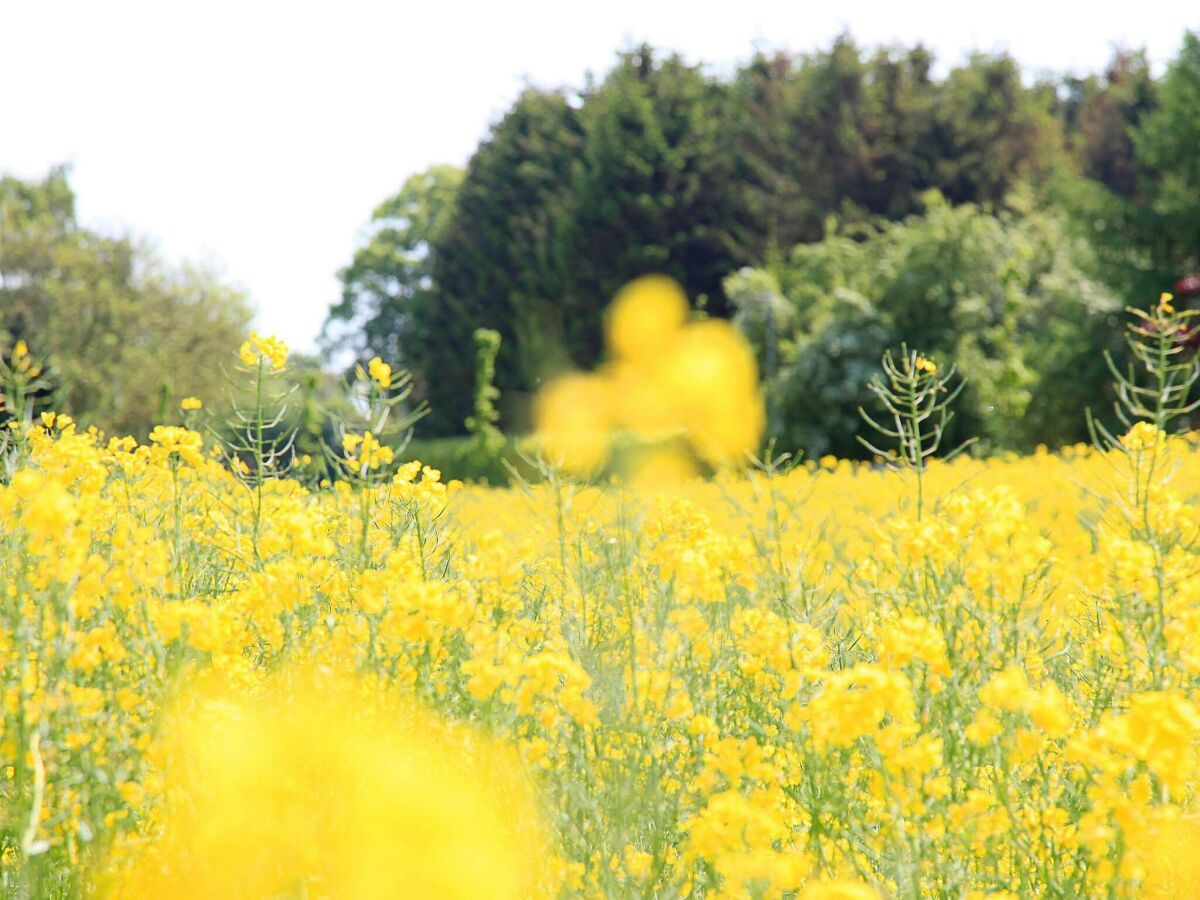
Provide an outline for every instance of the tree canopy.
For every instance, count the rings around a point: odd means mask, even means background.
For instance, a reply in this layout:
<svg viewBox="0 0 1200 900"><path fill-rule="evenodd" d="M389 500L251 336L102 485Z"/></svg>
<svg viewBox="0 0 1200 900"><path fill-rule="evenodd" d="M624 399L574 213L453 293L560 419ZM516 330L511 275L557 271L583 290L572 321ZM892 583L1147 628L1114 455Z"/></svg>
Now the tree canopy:
<svg viewBox="0 0 1200 900"><path fill-rule="evenodd" d="M823 51L796 55L760 53L732 73L721 75L642 45L620 55L611 70L575 91L527 88L482 141L459 179L443 168L416 175L375 213L367 239L343 274L343 300L331 310L331 326L351 325L350 339L328 347L351 347L361 360L379 352L410 366L433 412L423 425L430 433L460 433L470 407L474 329L494 328L503 338L495 372L508 428L522 428L522 401L552 373L597 362L602 311L622 284L649 271L672 275L711 316L732 313L723 280L739 268L785 259L794 245L824 241L832 218L841 234L854 241L923 210L923 196L934 189L949 203L1001 210L1014 189L1025 185L1039 199L1054 193L1075 223L1101 203L1130 230L1133 204L1155 216L1187 216L1187 204L1171 213L1163 196L1180 197L1180 174L1160 186L1146 175L1185 151L1163 116L1182 115L1188 104L1187 49L1160 85L1151 78L1142 55L1120 52L1104 76L1030 82L1009 56L977 54L936 76L933 55L923 46L865 51L844 35Z"/></svg>

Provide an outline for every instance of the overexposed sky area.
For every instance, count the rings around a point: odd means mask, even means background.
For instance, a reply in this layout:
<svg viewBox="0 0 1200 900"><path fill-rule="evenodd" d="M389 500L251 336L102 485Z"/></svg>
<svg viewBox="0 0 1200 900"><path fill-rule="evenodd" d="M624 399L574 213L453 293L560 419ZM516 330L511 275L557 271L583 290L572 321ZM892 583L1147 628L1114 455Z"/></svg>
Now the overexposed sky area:
<svg viewBox="0 0 1200 900"><path fill-rule="evenodd" d="M204 261L247 290L258 311L258 327L309 351L338 291L336 271L347 263L371 211L411 173L436 162L462 163L527 81L543 86L581 86L586 72L603 73L617 52L644 40L724 71L760 48L802 51L826 46L843 29L864 45L925 42L948 65L972 50L1009 50L1027 69L1082 72L1101 69L1115 46L1144 47L1159 66L1177 52L1185 28L1200 29L1200 9L1193 0L1098 3L1013 0L990 2L770 2L766 0L542 2L257 2L253 0L0 0L0 172L38 178L54 163L71 163L80 217L90 227L149 238L172 260Z"/></svg>

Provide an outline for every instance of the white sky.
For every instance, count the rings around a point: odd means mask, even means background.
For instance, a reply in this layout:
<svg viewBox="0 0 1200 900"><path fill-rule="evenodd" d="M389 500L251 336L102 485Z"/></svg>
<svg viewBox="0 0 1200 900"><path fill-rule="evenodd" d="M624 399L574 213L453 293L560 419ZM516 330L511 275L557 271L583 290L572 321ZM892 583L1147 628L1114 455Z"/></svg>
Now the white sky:
<svg viewBox="0 0 1200 900"><path fill-rule="evenodd" d="M825 46L844 28L862 45L925 42L945 65L973 50L1008 50L1030 70L1100 70L1115 46L1146 47L1157 64L1175 56L1185 28L1200 29L1200 9L1193 0L1096 3L1014 0L983 2L770 2L766 0L535 2L371 2L364 0L270 3L251 0L0 0L0 171L34 178L56 163L71 162L80 217L87 226L151 238L169 258L205 261L250 292L262 330L280 335L298 349L310 349L338 289L335 272L347 262L374 206L397 189L407 175L435 162L462 163L527 80L542 86L581 85L586 72L607 70L616 51L644 40L724 70L749 56L756 46L803 51Z"/></svg>

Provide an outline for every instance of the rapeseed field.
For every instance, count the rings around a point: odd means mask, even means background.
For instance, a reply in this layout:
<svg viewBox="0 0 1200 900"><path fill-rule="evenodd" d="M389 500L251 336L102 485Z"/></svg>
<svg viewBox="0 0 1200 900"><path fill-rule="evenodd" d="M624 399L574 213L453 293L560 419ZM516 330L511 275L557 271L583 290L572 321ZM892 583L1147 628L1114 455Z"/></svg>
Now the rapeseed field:
<svg viewBox="0 0 1200 900"><path fill-rule="evenodd" d="M242 348L243 377L259 388L240 443L226 444L199 428L204 405L195 398L143 443L86 430L51 412L8 427L0 492L0 874L5 895L41 897L897 897L1183 897L1200 895L1200 444L1146 416L1094 446L988 458L913 455L903 419L895 462L746 460L763 427L752 357L715 322L689 323L666 288L610 317L611 366L558 385L541 400L544 479L505 487L463 486L416 462L401 462L376 432L347 433L318 476L269 430L262 389L287 366L287 347L257 335ZM604 468L622 450L612 431L675 435L673 450L643 453L624 477ZM938 392L938 362L915 356L894 371ZM376 360L362 380L385 403L393 371Z"/></svg>

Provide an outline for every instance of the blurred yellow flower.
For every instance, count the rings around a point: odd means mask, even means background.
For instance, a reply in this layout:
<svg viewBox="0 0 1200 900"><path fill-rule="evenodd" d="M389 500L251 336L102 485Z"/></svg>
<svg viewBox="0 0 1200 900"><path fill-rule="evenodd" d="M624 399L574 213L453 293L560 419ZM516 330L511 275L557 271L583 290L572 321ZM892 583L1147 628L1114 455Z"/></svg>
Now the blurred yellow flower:
<svg viewBox="0 0 1200 900"><path fill-rule="evenodd" d="M685 324L688 314L687 299L679 285L672 279L662 275L650 275L636 279L620 291L608 310L605 319L606 339L610 352L619 359L648 360L667 347L677 331Z"/></svg>
<svg viewBox="0 0 1200 900"><path fill-rule="evenodd" d="M670 349L665 366L667 380L697 452L713 465L727 465L740 462L757 449L765 426L765 407L757 386L757 366L750 344L730 323L718 320L706 320L685 327Z"/></svg>
<svg viewBox="0 0 1200 900"><path fill-rule="evenodd" d="M619 293L606 315L606 340L612 360L592 376L575 375L551 384L538 397L535 420L548 459L575 473L594 471L603 464L611 445L611 431L621 431L643 441L655 442L675 436L685 436L702 459L715 466L739 464L758 449L765 426L765 408L758 386L757 366L750 343L729 323L718 319L687 323L687 300L678 284L663 275L638 278Z"/></svg>
<svg viewBox="0 0 1200 900"><path fill-rule="evenodd" d="M193 411L201 409L203 407L203 403L198 397L187 397L182 400L180 404L180 408L185 411Z"/></svg>
<svg viewBox="0 0 1200 900"><path fill-rule="evenodd" d="M541 391L535 401L534 415L541 451L547 461L570 472L581 473L593 472L602 466L608 454L610 442L612 396L608 382L602 376L574 373L557 378Z"/></svg>
<svg viewBox="0 0 1200 900"><path fill-rule="evenodd" d="M709 319L689 325L670 346L667 362L670 382L683 402L690 408L701 409L714 397L728 396L740 399L752 396L757 386L757 367L751 347L742 335L729 323L721 320Z"/></svg>
<svg viewBox="0 0 1200 900"><path fill-rule="evenodd" d="M685 483L699 474L691 458L676 447L656 449L640 456L635 460L633 468L633 484L640 488L651 491Z"/></svg>
<svg viewBox="0 0 1200 900"><path fill-rule="evenodd" d="M830 881L810 882L801 889L798 895L798 900L879 900L880 896L879 892L871 886L859 881L836 880Z"/></svg>
<svg viewBox="0 0 1200 900"><path fill-rule="evenodd" d="M1136 836L1132 842L1132 850L1143 858L1146 874L1142 887L1142 896L1159 900L1200 896L1200 856L1196 852L1200 845L1200 820L1194 815L1179 817L1150 830L1148 834Z"/></svg>
<svg viewBox="0 0 1200 900"><path fill-rule="evenodd" d="M259 691L237 686L213 674L184 695L167 718L162 739L166 793L153 821L163 823L146 841L123 848L129 859L111 864L103 894L110 897L240 898L307 896L369 900L399 897L518 898L543 894L543 839L538 811L514 757L475 734L452 726L428 711L383 700L378 682L316 672L277 676Z"/></svg>

